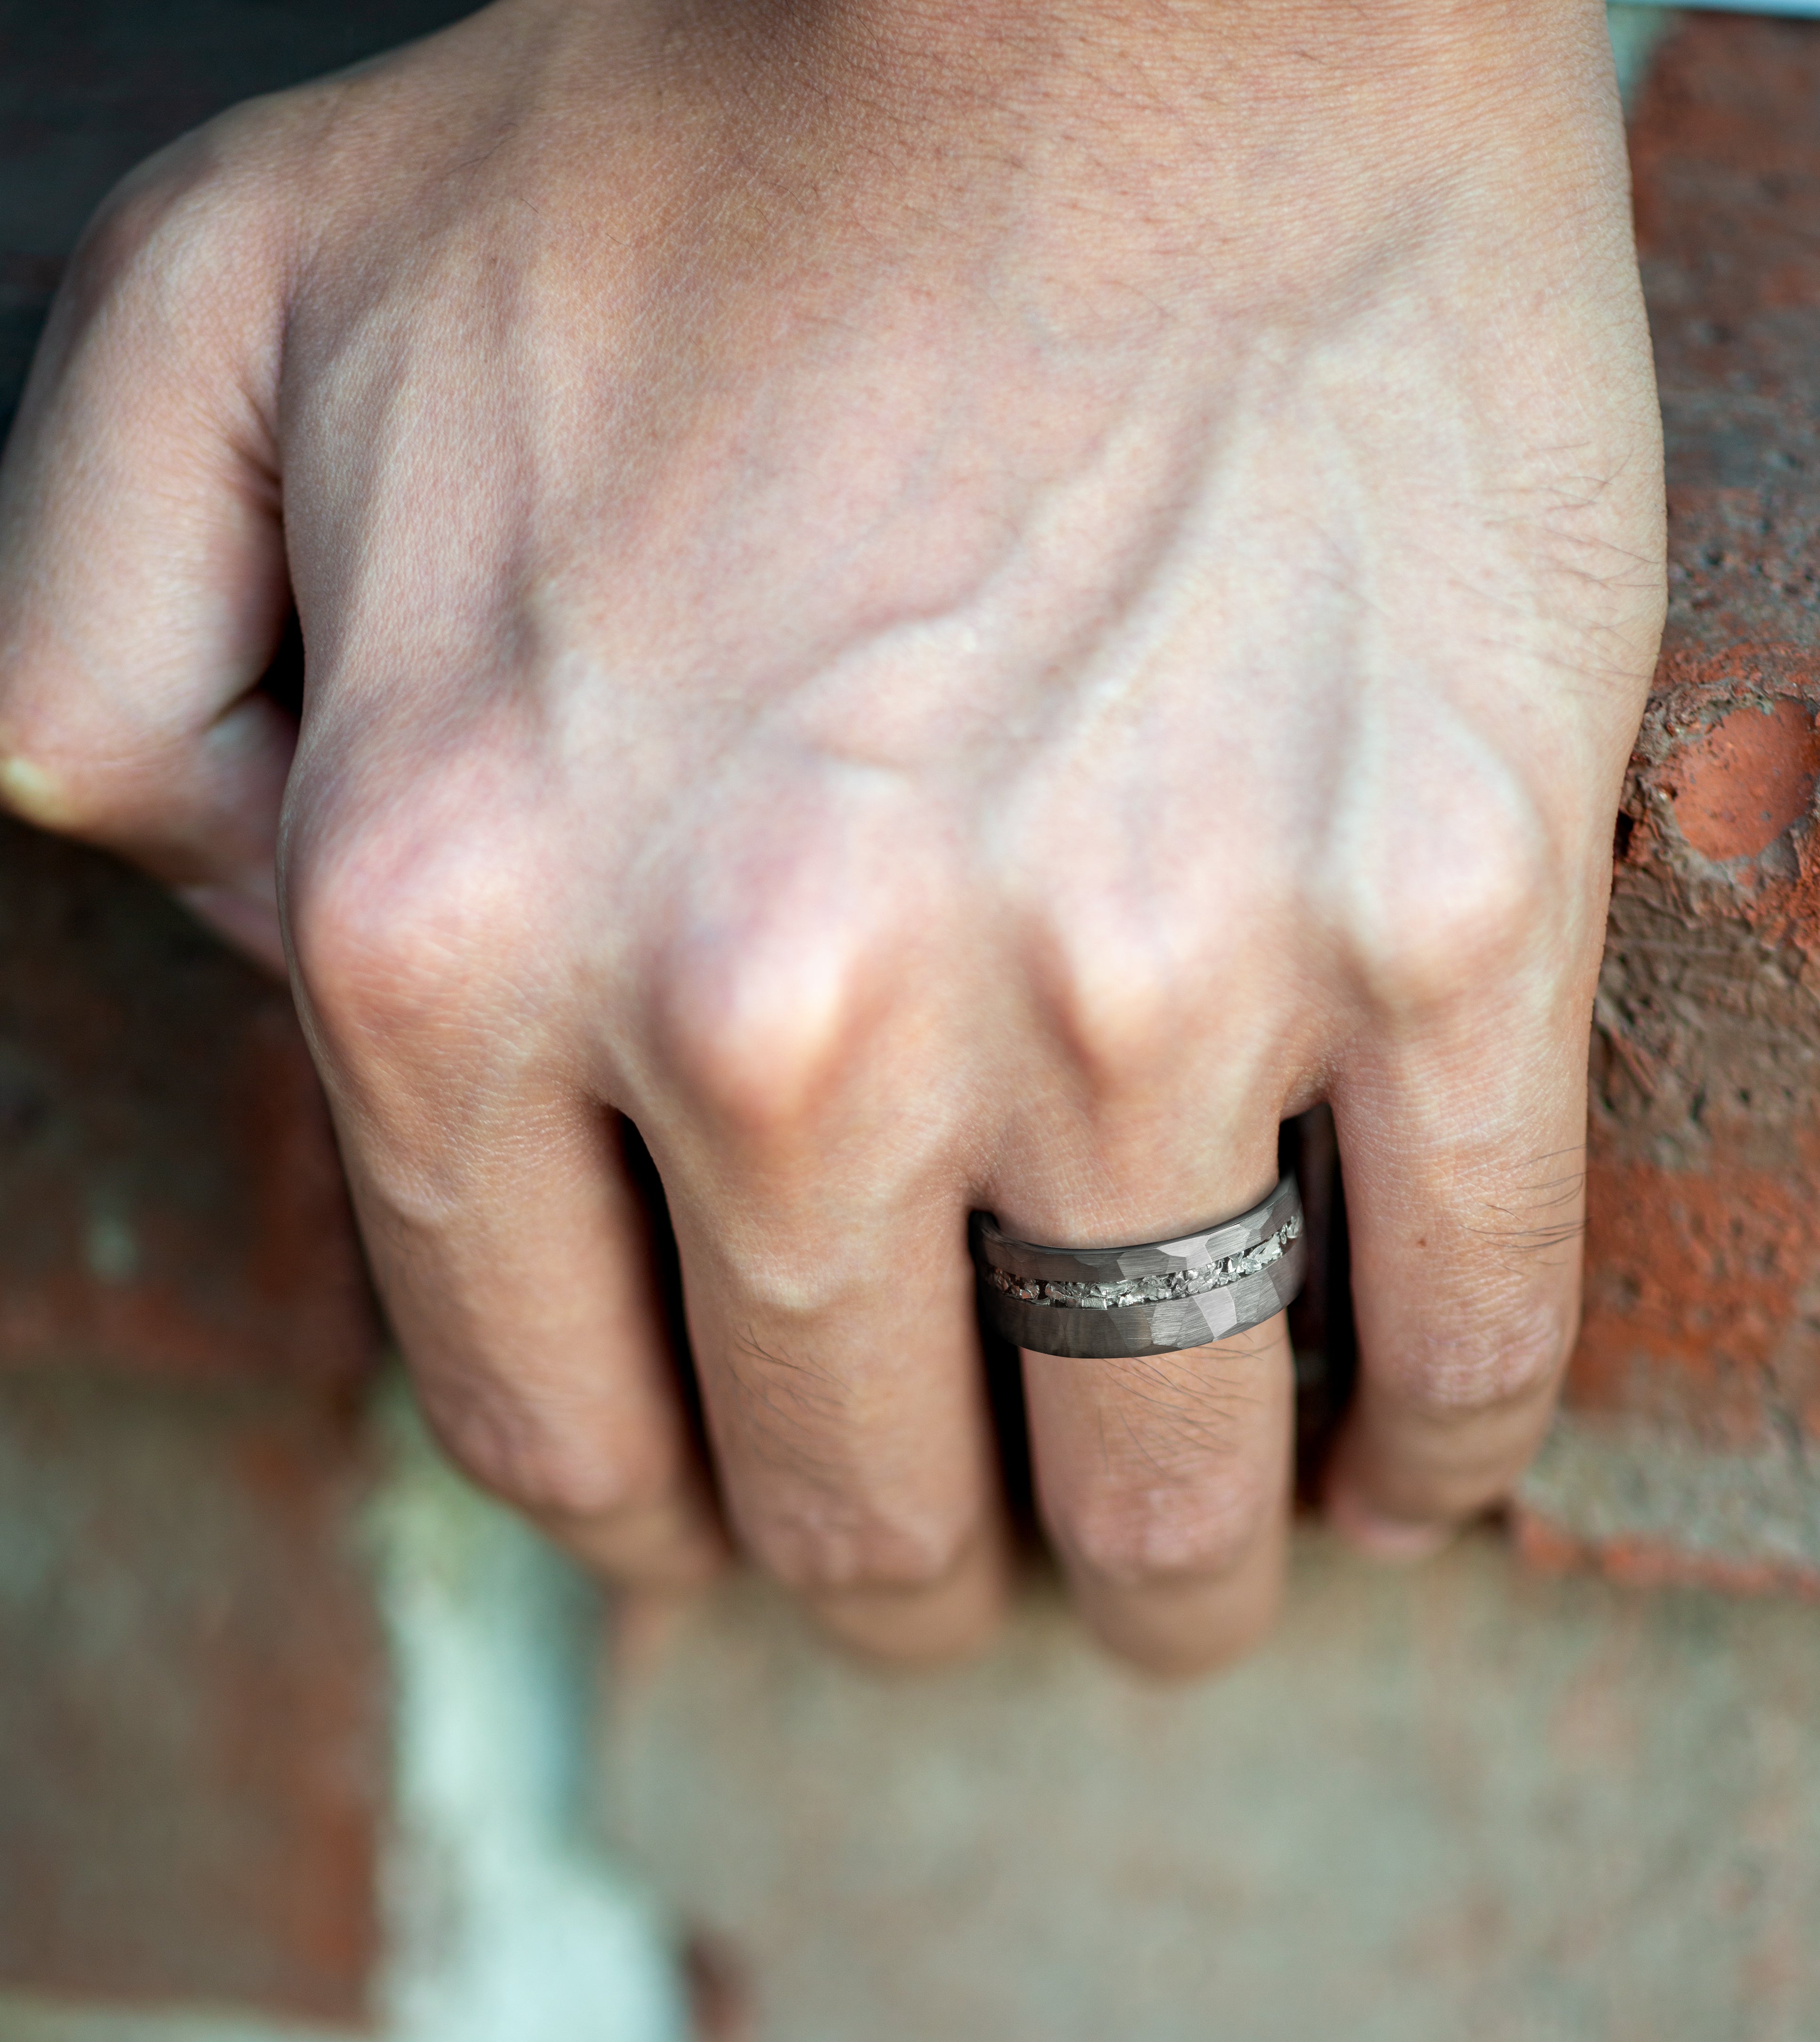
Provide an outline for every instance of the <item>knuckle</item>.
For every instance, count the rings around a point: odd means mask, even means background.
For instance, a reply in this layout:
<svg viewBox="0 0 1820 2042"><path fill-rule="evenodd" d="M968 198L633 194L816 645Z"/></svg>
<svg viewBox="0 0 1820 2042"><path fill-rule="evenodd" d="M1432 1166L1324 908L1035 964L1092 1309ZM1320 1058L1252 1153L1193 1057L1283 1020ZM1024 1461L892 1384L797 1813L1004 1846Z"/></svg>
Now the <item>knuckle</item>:
<svg viewBox="0 0 1820 2042"><path fill-rule="evenodd" d="M139 166L109 193L90 221L72 255L63 288L79 315L94 313L106 300L138 280L156 285L161 267L179 258L193 225L198 189L193 142L186 148L181 144Z"/></svg>
<svg viewBox="0 0 1820 2042"><path fill-rule="evenodd" d="M861 1505L807 1505L768 1515L749 1528L747 1540L755 1556L773 1576L793 1592L808 1596L863 1592L910 1594L936 1589L958 1572L977 1543L978 1528L971 1523L874 1498Z"/></svg>
<svg viewBox="0 0 1820 2042"><path fill-rule="evenodd" d="M191 132L136 167L109 193L89 223L71 259L63 293L80 321L123 293L138 293L161 304L180 306L196 278L221 269L231 258L242 264L274 214L279 180L261 174L261 139L271 130L269 116L257 108L237 109Z"/></svg>
<svg viewBox="0 0 1820 2042"><path fill-rule="evenodd" d="M1343 883L1349 946L1369 1000L1389 1011L1424 1013L1444 1009L1482 991L1536 956L1559 929L1563 892L1539 818L1516 799L1487 793L1482 802L1461 813L1459 801L1414 843L1406 831L1381 832L1373 839L1379 855L1357 865Z"/></svg>
<svg viewBox="0 0 1820 2042"><path fill-rule="evenodd" d="M387 1046L476 1030L499 1004L526 949L532 890L519 883L515 859L503 852L498 836L448 816L441 801L398 803L343 828L314 828L311 847L287 859L284 881L297 977L315 1015L337 1051L351 1061L387 1060Z"/></svg>
<svg viewBox="0 0 1820 2042"><path fill-rule="evenodd" d="M1414 1420L1445 1431L1488 1415L1549 1401L1559 1385L1573 1346L1574 1329L1551 1310L1545 1309L1514 1321L1462 1329L1445 1336L1432 1336L1420 1354L1393 1371L1388 1386L1399 1409Z"/></svg>
<svg viewBox="0 0 1820 2042"><path fill-rule="evenodd" d="M1177 810L1093 816L1074 805L1050 810L1014 843L1013 888L1005 901L1021 969L1041 1019L1089 1088L1112 1096L1154 1085L1159 1070L1179 1070L1184 1054L1200 1050L1229 1010L1255 1004L1234 992L1273 985L1283 929L1294 920L1300 881L1295 866L1267 846L1247 846L1242 885L1232 885L1233 861L1182 832Z"/></svg>
<svg viewBox="0 0 1820 2042"><path fill-rule="evenodd" d="M762 1163L798 1153L809 1125L823 1128L836 1112L898 1111L902 1099L891 1080L918 1061L931 1028L944 1023L955 969L964 967L974 932L962 920L952 849L895 786L884 791L811 771L762 802L731 797L725 816L689 832L664 889L647 904L639 1023L655 1080L721 1137Z"/></svg>
<svg viewBox="0 0 1820 2042"><path fill-rule="evenodd" d="M803 1196L786 1184L776 1184L766 1199L723 1203L715 1216L713 1237L694 1247L693 1260L741 1315L731 1393L747 1425L775 1432L789 1413L812 1425L819 1411L841 1410L846 1401L846 1390L817 1379L807 1384L784 1381L775 1365L780 1348L800 1356L816 1345L815 1328L838 1315L862 1315L878 1309L879 1287L871 1199L857 1189L840 1199L838 1212L813 1187ZM838 1222L818 1226L815 1217Z"/></svg>
<svg viewBox="0 0 1820 2042"><path fill-rule="evenodd" d="M1117 1587L1152 1586L1177 1581L1223 1577L1236 1571L1269 1534L1281 1505L1277 1486L1263 1468L1234 1466L1210 1481L1139 1487L1106 1486L1058 1515L1057 1538L1079 1566L1093 1575Z"/></svg>
<svg viewBox="0 0 1820 2042"><path fill-rule="evenodd" d="M664 1067L693 1103L739 1136L766 1145L800 1127L840 1087L868 1034L876 1004L864 941L856 930L799 916L754 918L718 942L685 941L671 946L655 973L654 1031Z"/></svg>
<svg viewBox="0 0 1820 2042"><path fill-rule="evenodd" d="M662 1453L630 1453L623 1444L609 1444L592 1428L578 1427L494 1386L456 1381L422 1384L418 1393L426 1422L452 1461L479 1486L529 1514L561 1520L597 1523L631 1516L663 1501L673 1488L674 1470Z"/></svg>
<svg viewBox="0 0 1820 2042"><path fill-rule="evenodd" d="M1093 889L1071 893L1066 916L1046 915L1029 935L1030 975L1048 1011L1051 1026L1090 1084L1116 1094L1151 1076L1171 1050L1180 1051L1182 1016L1199 1008L1207 975L1200 929L1185 935L1180 921L1165 933L1153 928L1134 908L1097 897ZM1242 975L1242 961L1229 954L1233 931L1229 929L1226 970Z"/></svg>

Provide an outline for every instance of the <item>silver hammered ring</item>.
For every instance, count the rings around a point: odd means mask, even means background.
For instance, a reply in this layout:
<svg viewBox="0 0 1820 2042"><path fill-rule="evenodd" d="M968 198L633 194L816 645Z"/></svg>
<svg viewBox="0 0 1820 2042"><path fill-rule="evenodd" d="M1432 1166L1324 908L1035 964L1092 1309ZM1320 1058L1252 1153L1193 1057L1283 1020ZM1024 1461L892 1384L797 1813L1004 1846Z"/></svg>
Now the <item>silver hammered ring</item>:
<svg viewBox="0 0 1820 2042"><path fill-rule="evenodd" d="M975 1212L971 1223L971 1244L986 1322L1008 1340L1022 1348L1061 1356L1108 1359L1167 1353L1208 1344L1262 1323L1291 1304L1303 1287L1307 1259L1299 1190L1293 1173L1284 1176L1269 1199L1244 1214L1171 1239L1122 1248L1070 1249L1009 1239L990 1215Z"/></svg>

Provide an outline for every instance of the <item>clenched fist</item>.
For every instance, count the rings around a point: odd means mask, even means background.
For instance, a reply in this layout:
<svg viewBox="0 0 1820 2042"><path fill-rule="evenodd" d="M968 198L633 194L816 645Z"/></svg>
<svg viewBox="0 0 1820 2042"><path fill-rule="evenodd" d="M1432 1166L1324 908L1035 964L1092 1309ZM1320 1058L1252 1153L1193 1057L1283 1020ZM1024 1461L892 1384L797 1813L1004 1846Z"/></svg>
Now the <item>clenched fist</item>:
<svg viewBox="0 0 1820 2042"><path fill-rule="evenodd" d="M351 74L236 111L147 165L105 208L58 304L0 483L0 792L20 814L138 858L231 937L290 974L334 1107L372 1265L432 1419L461 1461L611 1576L658 1584L699 1575L732 1536L861 1646L912 1658L964 1647L990 1624L1006 1574L967 1237L975 1209L1024 1240L1091 1246L1162 1237L1250 1206L1271 1187L1280 1120L1330 1099L1346 1168L1363 1379L1330 1482L1333 1515L1365 1545L1414 1553L1505 1489L1539 1437L1576 1322L1585 1050L1616 799L1664 602L1660 442L1603 10L1582 0L502 0L448 32ZM1286 1512L1292 1379L1280 1318L1230 1342L1128 1362L1027 1356L1024 1377L1042 1511L1087 1621L1117 1650L1164 1669L1203 1665L1253 1638L1278 1593ZM674 1226L713 1466L696 1463L620 1120L655 1157ZM254 689L295 602L307 654L301 729Z"/></svg>

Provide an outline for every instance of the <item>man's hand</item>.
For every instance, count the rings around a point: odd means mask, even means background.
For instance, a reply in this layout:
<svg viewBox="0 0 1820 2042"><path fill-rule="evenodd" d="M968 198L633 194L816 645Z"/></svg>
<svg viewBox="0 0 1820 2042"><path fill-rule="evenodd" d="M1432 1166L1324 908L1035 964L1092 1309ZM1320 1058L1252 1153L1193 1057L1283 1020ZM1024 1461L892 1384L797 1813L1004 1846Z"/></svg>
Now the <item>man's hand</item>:
<svg viewBox="0 0 1820 2042"><path fill-rule="evenodd" d="M1540 1436L1576 1323L1585 1055L1617 793L1663 605L1661 453L1609 54L1595 0L1199 1L509 0L379 65L228 116L131 179L92 231L52 323L0 490L0 788L18 813L139 857L243 945L289 969L332 1101L376 1273L433 1418L460 1459L609 1574L654 1584L695 1577L733 1534L853 1641L906 1658L962 1648L990 1624L1006 1572L966 1242L973 1207L1024 1238L1086 1245L1162 1237L1246 1207L1270 1187L1280 1119L1331 1098L1345 1164L1364 1376L1331 1482L1334 1516L1377 1550L1418 1551L1505 1490ZM1204 1665L1256 1636L1277 1595L1286 1520L1291 1371L1281 1321L1232 1344L1139 1362L1024 1362L1041 1505L1086 1618L1119 1650L1166 1669ZM642 1130L668 1195L715 1468L696 1465L618 1116ZM301 735L254 688L295 597L308 654Z"/></svg>

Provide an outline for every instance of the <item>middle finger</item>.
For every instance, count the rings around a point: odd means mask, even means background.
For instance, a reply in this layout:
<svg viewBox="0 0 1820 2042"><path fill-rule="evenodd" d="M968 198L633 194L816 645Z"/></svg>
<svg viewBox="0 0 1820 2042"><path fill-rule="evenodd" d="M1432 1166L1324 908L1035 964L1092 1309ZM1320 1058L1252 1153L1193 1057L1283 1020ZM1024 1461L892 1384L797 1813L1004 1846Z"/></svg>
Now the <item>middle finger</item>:
<svg viewBox="0 0 1820 2042"><path fill-rule="evenodd" d="M824 1178L794 1171L723 1176L711 1208L673 1197L689 1325L710 1435L729 1513L746 1546L839 1636L874 1655L909 1662L942 1658L971 1648L995 1628L1005 1594L1008 1558L990 1416L984 1394L963 1218L956 1199L887 1199L869 1212Z"/></svg>

